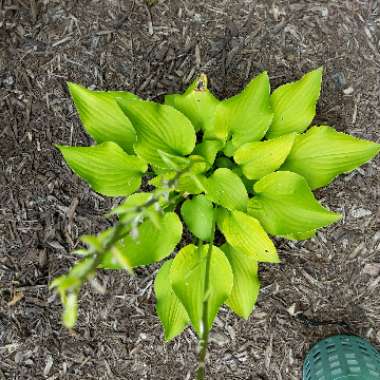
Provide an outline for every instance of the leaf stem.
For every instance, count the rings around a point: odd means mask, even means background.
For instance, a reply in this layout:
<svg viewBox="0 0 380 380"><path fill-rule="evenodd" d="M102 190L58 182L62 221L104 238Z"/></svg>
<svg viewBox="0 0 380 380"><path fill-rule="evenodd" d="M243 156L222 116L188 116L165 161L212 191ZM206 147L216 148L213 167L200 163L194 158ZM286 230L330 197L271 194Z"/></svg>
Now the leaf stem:
<svg viewBox="0 0 380 380"><path fill-rule="evenodd" d="M215 220L212 226L212 230L211 237L208 248L206 260L205 278L204 287L204 295L202 313L202 327L201 336L199 342L199 356L198 361L197 380L205 380L205 371L207 351L209 335L210 330L209 326L208 317L209 295L210 289L210 272L212 252L213 245L215 234Z"/></svg>

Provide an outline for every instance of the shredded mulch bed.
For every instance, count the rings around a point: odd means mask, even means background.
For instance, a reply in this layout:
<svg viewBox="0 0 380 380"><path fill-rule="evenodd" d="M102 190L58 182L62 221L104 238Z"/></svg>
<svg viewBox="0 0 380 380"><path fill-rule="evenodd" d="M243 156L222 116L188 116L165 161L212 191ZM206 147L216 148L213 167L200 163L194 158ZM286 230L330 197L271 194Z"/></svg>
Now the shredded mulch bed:
<svg viewBox="0 0 380 380"><path fill-rule="evenodd" d="M66 167L53 144L88 145L92 142L80 126L65 84L68 79L97 89L128 89L145 98L160 99L165 93L183 90L198 73L206 72L210 79L210 87L221 98L235 94L255 75L264 70L269 71L273 88L321 65L326 68L317 122L335 126L338 130L376 141L379 137L380 5L378 1L244 0L160 0L150 8L143 0L0 0L0 379L68 379L192 379L196 363L195 334L190 330L169 344L163 343L162 331L154 310L154 295L151 287L156 267L138 270L134 278L123 272L99 272L99 280L108 288L105 295L98 294L88 285L81 292L79 323L74 332L67 331L60 323L61 306L56 296L48 290L48 283L56 276L66 271L75 260L70 252L78 243L80 234L98 232L108 224L103 216L112 206L112 201L94 193ZM353 333L367 338L380 347L380 300L379 157L353 173L341 177L317 195L324 204L345 214L343 221L318 233L317 237L307 242L276 242L282 258L282 265L261 265L262 288L256 310L247 322L240 319L224 309L217 318L211 339L208 371L209 379L300 380L303 357L311 345L322 337L337 333Z"/></svg>

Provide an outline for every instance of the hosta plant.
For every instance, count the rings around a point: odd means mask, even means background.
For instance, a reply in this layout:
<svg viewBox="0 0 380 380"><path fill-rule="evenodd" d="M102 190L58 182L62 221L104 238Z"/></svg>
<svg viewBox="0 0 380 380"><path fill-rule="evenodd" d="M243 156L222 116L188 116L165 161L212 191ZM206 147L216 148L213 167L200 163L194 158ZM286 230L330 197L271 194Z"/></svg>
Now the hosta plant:
<svg viewBox="0 0 380 380"><path fill-rule="evenodd" d="M317 230L340 220L342 215L321 206L312 191L327 185L339 174L351 171L376 155L380 148L378 144L342 133L327 125L312 125L321 88L322 68L306 73L300 80L280 86L271 94L269 78L265 72L252 79L240 94L224 100L217 99L208 89L206 75L200 75L183 94L166 95L163 104L141 99L127 91L92 91L71 82L68 86L83 125L95 142L92 147L57 146L69 167L90 185L93 190L105 196L124 197L110 213L118 220L109 228L95 236L82 236L83 247L74 252L80 256L69 272L55 279L50 285L58 290L64 307L63 322L70 329L76 324L79 292L84 281L93 281L97 269L127 270L132 272L134 268L161 262L154 284L158 316L162 322L165 340L171 340L191 325L199 339L199 366L196 377L203 380L209 333L219 309L225 305L239 316L248 319L254 307L260 288L258 272L259 262L279 263L280 259L270 236L298 240L312 238ZM182 240L184 229L192 239ZM141 188L143 178L150 184Z"/></svg>

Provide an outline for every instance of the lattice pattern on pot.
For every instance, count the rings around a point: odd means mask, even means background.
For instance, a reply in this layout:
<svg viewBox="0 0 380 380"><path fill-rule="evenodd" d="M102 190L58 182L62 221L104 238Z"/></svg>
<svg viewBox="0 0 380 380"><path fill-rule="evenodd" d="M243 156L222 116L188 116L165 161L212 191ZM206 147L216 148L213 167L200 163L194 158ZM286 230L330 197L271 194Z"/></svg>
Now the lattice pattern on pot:
<svg viewBox="0 0 380 380"><path fill-rule="evenodd" d="M340 335L327 338L317 343L310 351L305 359L303 371L303 380L380 380L380 353L366 341L358 337L345 335Z"/></svg>

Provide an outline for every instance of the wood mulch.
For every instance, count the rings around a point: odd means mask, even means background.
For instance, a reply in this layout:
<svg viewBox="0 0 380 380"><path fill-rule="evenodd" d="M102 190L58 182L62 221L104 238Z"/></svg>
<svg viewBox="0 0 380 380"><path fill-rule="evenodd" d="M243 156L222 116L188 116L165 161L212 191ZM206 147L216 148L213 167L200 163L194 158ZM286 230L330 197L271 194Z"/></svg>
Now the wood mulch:
<svg viewBox="0 0 380 380"><path fill-rule="evenodd" d="M99 295L88 285L81 293L79 324L74 332L65 330L60 323L61 304L47 286L51 279L65 271L75 261L70 253L81 234L98 232L108 224L103 217L113 202L94 193L67 168L53 144L89 145L90 141L79 124L65 84L68 79L98 89L128 89L145 98L160 99L163 94L183 90L197 73L206 72L210 79L210 87L221 98L235 94L255 75L266 69L274 87L320 65L326 68L317 122L335 126L338 130L373 140L379 140L380 48L380 5L378 0L335 1L287 0L160 0L151 8L142 0L0 0L0 379L68 379L191 379L196 365L196 339L190 330L169 344L163 343L161 326L155 314L152 284L156 267L139 270L133 279L123 272L99 272L99 279L107 288L107 295ZM300 380L303 357L310 346L320 338L337 333L359 334L380 347L380 299L379 158L352 173L341 177L317 195L324 204L344 214L343 222L321 231L312 241L294 243L277 240L282 265L261 265L262 289L256 310L248 321L241 320L227 310L222 311L216 321L210 344L209 379Z"/></svg>

